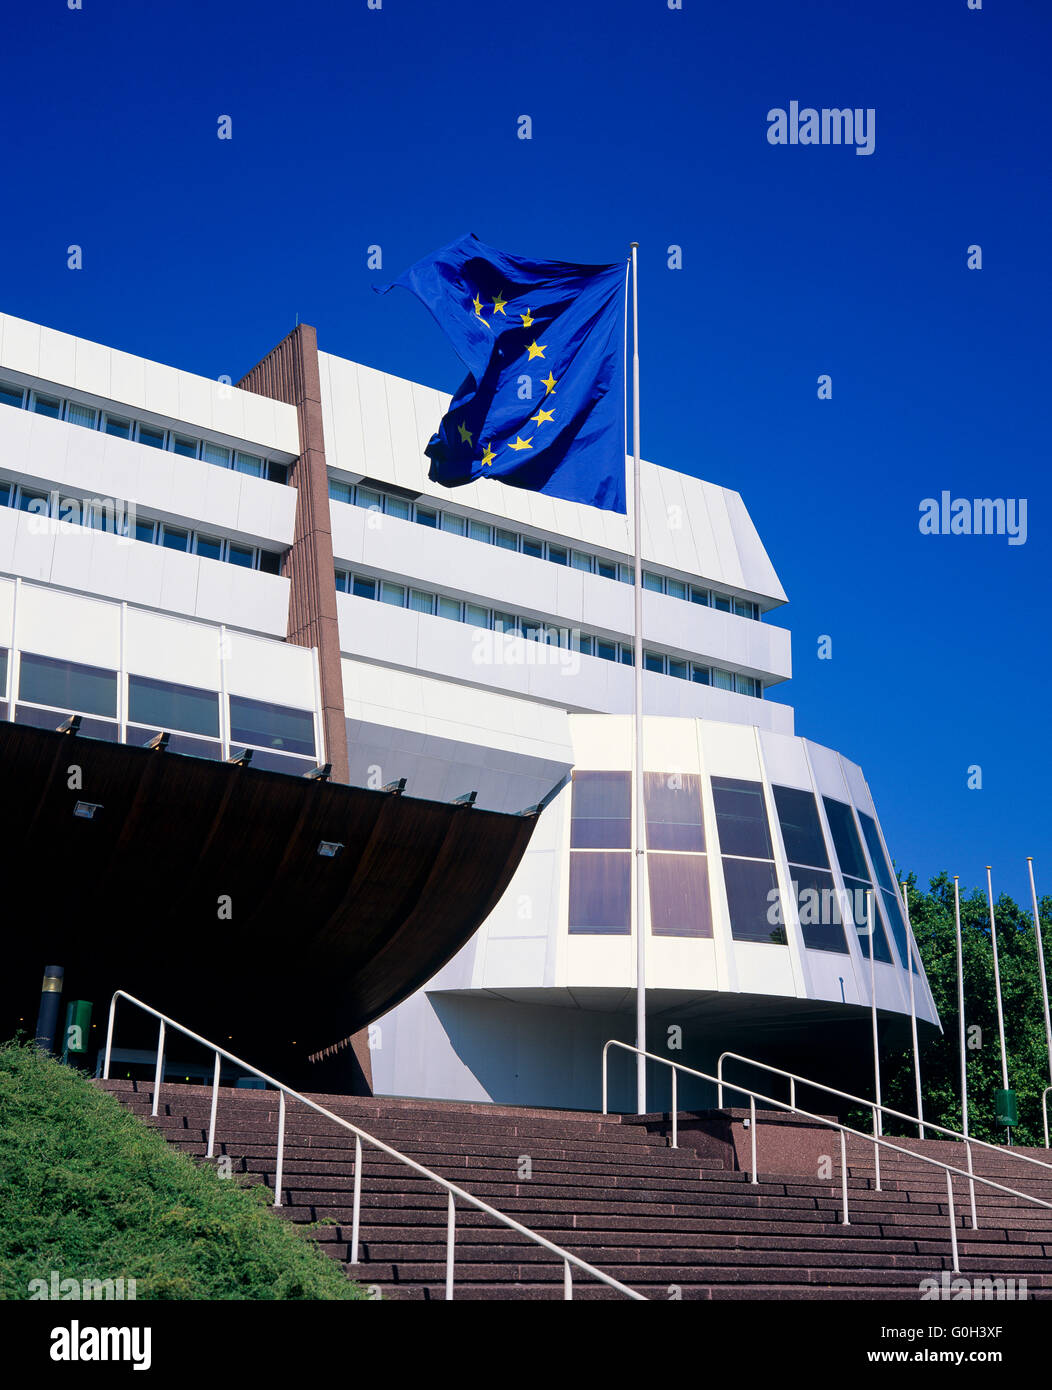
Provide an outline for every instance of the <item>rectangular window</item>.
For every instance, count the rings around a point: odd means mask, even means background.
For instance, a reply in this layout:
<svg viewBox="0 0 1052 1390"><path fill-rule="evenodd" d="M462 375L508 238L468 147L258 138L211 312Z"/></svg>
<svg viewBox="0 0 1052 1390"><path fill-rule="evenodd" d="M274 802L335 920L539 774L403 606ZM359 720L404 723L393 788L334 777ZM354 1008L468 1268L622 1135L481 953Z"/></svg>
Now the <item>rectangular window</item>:
<svg viewBox="0 0 1052 1390"><path fill-rule="evenodd" d="M359 484L355 490L355 504L362 508L382 511L383 505L383 498L381 493L375 490L364 487Z"/></svg>
<svg viewBox="0 0 1052 1390"><path fill-rule="evenodd" d="M852 877L868 881L869 874L856 829L850 805L828 797L822 797L835 850L843 873Z"/></svg>
<svg viewBox="0 0 1052 1390"><path fill-rule="evenodd" d="M577 551L573 551L571 557L571 565L574 569L585 572L591 572L593 567L593 561L591 556Z"/></svg>
<svg viewBox="0 0 1052 1390"><path fill-rule="evenodd" d="M214 465L229 468L231 461L231 452L229 448L207 441L203 441L201 447L201 459Z"/></svg>
<svg viewBox="0 0 1052 1390"><path fill-rule="evenodd" d="M196 553L201 557L220 561L222 557L223 543L220 538L198 535L196 539Z"/></svg>
<svg viewBox="0 0 1052 1390"><path fill-rule="evenodd" d="M446 512L440 513L441 529L446 532L457 535L464 536L466 529L465 518Z"/></svg>
<svg viewBox="0 0 1052 1390"><path fill-rule="evenodd" d="M111 717L116 717L117 673L108 670L24 652L21 657L18 699L28 702L53 706L59 709Z"/></svg>
<svg viewBox="0 0 1052 1390"><path fill-rule="evenodd" d="M524 536L522 543L522 553L532 558L543 558L544 549L543 543L529 537Z"/></svg>
<svg viewBox="0 0 1052 1390"><path fill-rule="evenodd" d="M647 858L652 935L709 938L713 936L707 866L707 857L703 854L678 854L650 853Z"/></svg>
<svg viewBox="0 0 1052 1390"><path fill-rule="evenodd" d="M462 614L462 606L459 600L439 596L438 601L438 615L447 619L460 622Z"/></svg>
<svg viewBox="0 0 1052 1390"><path fill-rule="evenodd" d="M597 558L596 563L596 573L603 578L616 580L617 576L617 566L616 562Z"/></svg>
<svg viewBox="0 0 1052 1390"><path fill-rule="evenodd" d="M194 458L198 457L199 442L195 439L174 433L171 437L171 450L180 456Z"/></svg>
<svg viewBox="0 0 1052 1390"><path fill-rule="evenodd" d="M466 603L464 621L474 627L488 629L491 625L490 611L486 608L478 605Z"/></svg>
<svg viewBox="0 0 1052 1390"><path fill-rule="evenodd" d="M773 862L723 857L723 866L732 933L734 940L776 944L785 944L787 940Z"/></svg>
<svg viewBox="0 0 1052 1390"><path fill-rule="evenodd" d="M256 745L288 753L313 756L315 752L313 712L266 703L232 695L230 699L231 742L237 744Z"/></svg>
<svg viewBox="0 0 1052 1390"><path fill-rule="evenodd" d="M876 824L872 817L860 811L858 815L869 852L871 862L879 887L884 890L893 891L893 883L884 854Z"/></svg>
<svg viewBox="0 0 1052 1390"><path fill-rule="evenodd" d="M516 634L520 632L520 626L518 618L514 615L502 612L494 611L493 616L493 627L495 631L510 634Z"/></svg>
<svg viewBox="0 0 1052 1390"><path fill-rule="evenodd" d="M48 515L50 507L50 500L47 495L21 486L18 496L18 509L38 515Z"/></svg>
<svg viewBox="0 0 1052 1390"><path fill-rule="evenodd" d="M707 589L691 586L690 591L690 598L693 603L704 606L709 606L710 602L710 594Z"/></svg>
<svg viewBox="0 0 1052 1390"><path fill-rule="evenodd" d="M571 853L569 887L569 931L573 934L610 934L627 935L629 931L631 856L626 853Z"/></svg>
<svg viewBox="0 0 1052 1390"><path fill-rule="evenodd" d="M418 524L434 529L437 528L438 521L438 517L435 511L424 508L416 506L415 519Z"/></svg>
<svg viewBox="0 0 1052 1390"><path fill-rule="evenodd" d="M633 647L628 644L621 644L619 648L619 658L621 663L630 666L634 665L635 657Z"/></svg>
<svg viewBox="0 0 1052 1390"><path fill-rule="evenodd" d="M348 592L349 582L349 577L346 572L336 571L335 576L335 583L337 592L344 593Z"/></svg>
<svg viewBox="0 0 1052 1390"><path fill-rule="evenodd" d="M671 578L666 578L666 592L668 596L683 600L686 600L686 594L687 586L684 581Z"/></svg>
<svg viewBox="0 0 1052 1390"><path fill-rule="evenodd" d="M188 547L188 532L178 528L173 528L165 524L163 528L162 545L166 548L185 552Z"/></svg>
<svg viewBox="0 0 1052 1390"><path fill-rule="evenodd" d="M752 617L752 603L738 599L733 599L733 611L735 615L747 617Z"/></svg>
<svg viewBox="0 0 1052 1390"><path fill-rule="evenodd" d="M731 598L722 595L713 594L712 599L713 605L717 610L725 612L730 612L732 607Z"/></svg>
<svg viewBox="0 0 1052 1390"><path fill-rule="evenodd" d="M275 575L280 575L282 557L280 553L263 550L259 550L259 567L260 571Z"/></svg>
<svg viewBox="0 0 1052 1390"><path fill-rule="evenodd" d="M181 730L185 732L215 738L219 738L219 695L215 692L171 683L131 674L128 683L128 718L136 723L167 730Z"/></svg>
<svg viewBox="0 0 1052 1390"><path fill-rule="evenodd" d="M648 571L643 571L643 588L646 590L660 593L664 592L664 580L662 576Z"/></svg>
<svg viewBox="0 0 1052 1390"><path fill-rule="evenodd" d="M411 588L409 605L410 609L419 613L434 614L435 595Z"/></svg>
<svg viewBox="0 0 1052 1390"><path fill-rule="evenodd" d="M568 564L568 552L565 547L555 546L549 543L548 548L548 558L550 562L565 566Z"/></svg>
<svg viewBox="0 0 1052 1390"><path fill-rule="evenodd" d="M791 864L789 873L804 945L810 949L828 951L844 954L848 953L839 901L831 872Z"/></svg>
<svg viewBox="0 0 1052 1390"><path fill-rule="evenodd" d="M60 399L32 391L31 396L31 410L51 418L60 418L62 411L62 403Z"/></svg>
<svg viewBox="0 0 1052 1390"><path fill-rule="evenodd" d="M711 782L721 849L724 855L737 855L770 860L773 856L762 786L759 782L727 778L712 777Z"/></svg>
<svg viewBox="0 0 1052 1390"><path fill-rule="evenodd" d="M648 849L703 852L705 848L699 775L693 774L645 772L644 777L644 796Z"/></svg>
<svg viewBox="0 0 1052 1390"><path fill-rule="evenodd" d="M880 897L879 890L873 890L869 881L855 878L845 875L844 882L848 897L849 914L855 927L864 959L869 961L869 934L867 922L868 894L873 891L873 952L875 960L888 964L893 962L884 928L879 903Z"/></svg>
<svg viewBox="0 0 1052 1390"><path fill-rule="evenodd" d="M227 558L229 562L237 566L250 569L254 567L255 553L254 548L245 546L234 542L229 542L227 548Z"/></svg>
<svg viewBox="0 0 1052 1390"><path fill-rule="evenodd" d="M617 644L598 637L595 641L595 655L602 660L613 662L617 661Z"/></svg>
<svg viewBox="0 0 1052 1390"><path fill-rule="evenodd" d="M411 503L406 499L390 495L385 498L384 510L386 514L396 518L409 520L411 512Z"/></svg>
<svg viewBox="0 0 1052 1390"><path fill-rule="evenodd" d="M656 673L664 673L664 659L662 655L658 653L644 649L644 668L648 671Z"/></svg>
<svg viewBox="0 0 1052 1390"><path fill-rule="evenodd" d="M668 674L672 677L683 680L688 680L688 662L676 659L670 657L668 660Z"/></svg>
<svg viewBox="0 0 1052 1390"><path fill-rule="evenodd" d="M734 673L720 669L714 669L712 672L712 683L715 688L730 691L734 691Z"/></svg>
<svg viewBox="0 0 1052 1390"><path fill-rule="evenodd" d="M735 690L739 693L756 698L758 692L758 684L755 678L736 674L735 679Z"/></svg>
<svg viewBox="0 0 1052 1390"><path fill-rule="evenodd" d="M167 744L169 752L215 760L219 760L222 748L218 740L212 741L174 733ZM156 727L136 726L128 724L125 743L135 746L142 746L149 742L161 729Z"/></svg>
<svg viewBox="0 0 1052 1390"><path fill-rule="evenodd" d="M166 431L162 428L140 423L137 430L137 436L138 442L149 447L160 449L164 449L166 442Z"/></svg>
<svg viewBox="0 0 1052 1390"><path fill-rule="evenodd" d="M375 579L354 575L352 579L352 592L354 596L372 600L376 600L377 586Z"/></svg>
<svg viewBox="0 0 1052 1390"><path fill-rule="evenodd" d="M73 423L84 428L95 429L97 424L98 413L95 408L87 406L74 402L68 402L66 409L66 418L68 422Z"/></svg>
<svg viewBox="0 0 1052 1390"><path fill-rule="evenodd" d="M696 665L692 665L691 670L691 680L695 683L707 685L711 685L711 672L710 668Z"/></svg>
<svg viewBox="0 0 1052 1390"><path fill-rule="evenodd" d="M572 776L571 847L581 849L626 849L630 847L631 821L630 775L626 772L599 772L575 771Z"/></svg>
<svg viewBox="0 0 1052 1390"><path fill-rule="evenodd" d="M618 567L618 577L620 582L627 584L634 585L634 566L627 564L620 564Z"/></svg>
<svg viewBox="0 0 1052 1390"><path fill-rule="evenodd" d="M594 655L595 639L588 635L583 635L575 630L572 635L572 648L584 655Z"/></svg>
<svg viewBox="0 0 1052 1390"><path fill-rule="evenodd" d="M25 398L25 392L24 388L10 383L0 382L0 403L17 408L22 408Z"/></svg>
<svg viewBox="0 0 1052 1390"><path fill-rule="evenodd" d="M468 537L474 540L489 543L492 538L492 529L488 524L472 520L468 520L467 531Z"/></svg>
<svg viewBox="0 0 1052 1390"><path fill-rule="evenodd" d="M262 458L238 451L235 457L235 472L259 478L263 475L264 465Z"/></svg>
<svg viewBox="0 0 1052 1390"><path fill-rule="evenodd" d="M126 439L131 437L132 424L130 420L103 413L103 431L109 435Z"/></svg>
<svg viewBox="0 0 1052 1390"><path fill-rule="evenodd" d="M266 475L269 480L280 485L287 485L288 479L289 466L285 464L271 461L266 465Z"/></svg>
<svg viewBox="0 0 1052 1390"><path fill-rule="evenodd" d="M349 504L353 502L353 485L345 482L330 479L328 485L329 495L330 499Z"/></svg>
<svg viewBox="0 0 1052 1390"><path fill-rule="evenodd" d="M380 587L380 602L393 606L405 607L406 587L382 580Z"/></svg>
<svg viewBox="0 0 1052 1390"><path fill-rule="evenodd" d="M137 519L135 523L134 539L148 543L153 543L155 535L156 524L152 521Z"/></svg>
<svg viewBox="0 0 1052 1390"><path fill-rule="evenodd" d="M516 533L502 529L497 529L495 535L495 542L498 547L506 550L517 551L518 547L518 538Z"/></svg>
<svg viewBox="0 0 1052 1390"><path fill-rule="evenodd" d="M814 866L828 870L829 862L815 798L810 791L776 785L772 788L788 862L794 864Z"/></svg>

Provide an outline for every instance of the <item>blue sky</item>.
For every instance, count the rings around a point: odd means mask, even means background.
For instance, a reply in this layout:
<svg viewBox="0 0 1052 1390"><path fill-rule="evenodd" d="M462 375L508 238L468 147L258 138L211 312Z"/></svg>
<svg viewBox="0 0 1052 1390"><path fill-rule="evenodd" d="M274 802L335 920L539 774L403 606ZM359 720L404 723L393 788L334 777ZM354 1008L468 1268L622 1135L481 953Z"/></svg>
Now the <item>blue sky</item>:
<svg viewBox="0 0 1052 1390"><path fill-rule="evenodd" d="M0 309L202 374L239 376L301 318L316 325L322 348L452 391L460 366L425 310L408 295L373 296L370 286L466 230L512 252L586 262L615 261L640 241L643 452L650 458L741 491L791 599L777 619L794 631L794 681L771 694L796 706L798 731L862 763L895 857L924 878L943 868L979 884L990 861L996 887L1024 896L1026 854L1036 855L1039 887L1052 891L1048 613L1050 206L1046 104L1052 13L1044 0L904 0L765 0L731 5L689 0L672 12L663 0L387 1L375 12L362 0L151 4L86 0L80 12L53 0L6 16L0 118L5 135ZM956 496L1028 499L1028 541L1011 547L1004 536L921 536L918 503L946 489ZM768 144L767 110L799 104L875 109L875 151ZM66 246L83 246L84 269L66 269ZM370 244L383 247L383 272L365 268ZM965 268L969 245L982 245L982 271ZM232 117L233 140L216 139L218 116ZM532 116L533 140L516 138L519 115ZM683 269L666 268L669 245L683 247ZM832 376L832 400L817 400L819 374ZM817 660L819 635L832 637L832 660ZM968 766L982 767L982 790L967 789Z"/></svg>

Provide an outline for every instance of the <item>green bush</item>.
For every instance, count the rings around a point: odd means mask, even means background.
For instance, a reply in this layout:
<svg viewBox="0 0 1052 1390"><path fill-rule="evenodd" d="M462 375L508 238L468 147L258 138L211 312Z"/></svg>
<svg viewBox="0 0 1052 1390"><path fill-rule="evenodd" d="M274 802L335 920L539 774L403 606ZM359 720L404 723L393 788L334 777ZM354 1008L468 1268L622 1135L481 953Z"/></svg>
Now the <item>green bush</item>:
<svg viewBox="0 0 1052 1390"><path fill-rule="evenodd" d="M268 1208L270 1195L264 1186L242 1187L233 1179L220 1179L210 1166L199 1167L79 1072L37 1052L32 1045L16 1040L0 1047L0 1299L28 1299L31 1279L49 1280L53 1270L63 1279L136 1279L136 1299L273 1300L354 1299L368 1296L315 1243Z"/></svg>

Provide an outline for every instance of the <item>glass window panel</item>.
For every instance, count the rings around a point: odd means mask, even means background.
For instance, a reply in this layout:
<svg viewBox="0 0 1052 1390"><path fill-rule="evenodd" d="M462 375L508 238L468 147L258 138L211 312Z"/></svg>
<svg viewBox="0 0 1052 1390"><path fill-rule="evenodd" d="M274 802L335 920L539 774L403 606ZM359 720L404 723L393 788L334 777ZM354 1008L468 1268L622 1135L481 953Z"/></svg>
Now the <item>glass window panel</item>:
<svg viewBox="0 0 1052 1390"><path fill-rule="evenodd" d="M700 777L695 774L645 772L644 777L644 794L648 848L657 850L704 851L705 847L702 815Z"/></svg>
<svg viewBox="0 0 1052 1390"><path fill-rule="evenodd" d="M166 431L162 428L140 423L137 434L138 442L152 448L165 449Z"/></svg>
<svg viewBox="0 0 1052 1390"><path fill-rule="evenodd" d="M5 649L0 649L0 700L6 695L7 682L8 658L8 653Z"/></svg>
<svg viewBox="0 0 1052 1390"><path fill-rule="evenodd" d="M666 578L666 592L669 596L677 598L682 600L686 599L686 594L687 586L684 581L671 578Z"/></svg>
<svg viewBox="0 0 1052 1390"><path fill-rule="evenodd" d="M25 389L14 384L0 382L0 403L18 408L22 408L25 398Z"/></svg>
<svg viewBox="0 0 1052 1390"><path fill-rule="evenodd" d="M155 535L155 523L152 521L136 519L134 533L135 539L143 542L152 543Z"/></svg>
<svg viewBox="0 0 1052 1390"><path fill-rule="evenodd" d="M626 853L571 853L570 860L569 904L569 933L594 934L629 934L630 855Z"/></svg>
<svg viewBox="0 0 1052 1390"><path fill-rule="evenodd" d="M337 571L335 575L335 581L337 592L348 593L349 579L348 573Z"/></svg>
<svg viewBox="0 0 1052 1390"><path fill-rule="evenodd" d="M597 557L596 564L596 571L599 576L608 579L617 579L617 563Z"/></svg>
<svg viewBox="0 0 1052 1390"><path fill-rule="evenodd" d="M675 854L649 853L647 859L652 934L710 939L713 935L706 855L700 854Z"/></svg>
<svg viewBox="0 0 1052 1390"><path fill-rule="evenodd" d="M631 780L628 772L575 772L572 778L571 846L576 848L619 849L630 847L631 825Z"/></svg>
<svg viewBox="0 0 1052 1390"><path fill-rule="evenodd" d="M688 679L689 670L687 661L668 658L668 674L673 677L683 680Z"/></svg>
<svg viewBox="0 0 1052 1390"><path fill-rule="evenodd" d="M440 516L442 530L454 534L464 536L466 529L465 518L444 511Z"/></svg>
<svg viewBox="0 0 1052 1390"><path fill-rule="evenodd" d="M222 756L222 747L219 742L173 733L169 739L168 750L174 753L216 760ZM148 743L161 729L157 727L140 726L128 724L126 732L126 743L130 745L142 746Z"/></svg>
<svg viewBox="0 0 1052 1390"><path fill-rule="evenodd" d="M628 584L634 584L634 566L626 564L620 564L618 567L618 576L620 582Z"/></svg>
<svg viewBox="0 0 1052 1390"><path fill-rule="evenodd" d="M435 511L423 508L418 505L416 508L415 517L417 523L430 528L437 528L438 520L438 516Z"/></svg>
<svg viewBox="0 0 1052 1390"><path fill-rule="evenodd" d="M543 558L544 551L544 547L542 542L524 536L522 543L522 553L532 558Z"/></svg>
<svg viewBox="0 0 1052 1390"><path fill-rule="evenodd" d="M203 441L201 447L201 458L205 461L218 466L229 467L231 460L231 452L229 448L207 441Z"/></svg>
<svg viewBox="0 0 1052 1390"><path fill-rule="evenodd" d="M633 647L628 644L621 644L619 648L619 657L622 664L633 665L635 660Z"/></svg>
<svg viewBox="0 0 1052 1390"><path fill-rule="evenodd" d="M53 418L59 418L62 410L62 401L58 398L44 395L34 391L31 395L31 411Z"/></svg>
<svg viewBox="0 0 1052 1390"><path fill-rule="evenodd" d="M465 607L464 621L476 627L483 628L489 628L491 624L490 610L481 606L468 603Z"/></svg>
<svg viewBox="0 0 1052 1390"><path fill-rule="evenodd" d="M304 757L288 755L270 750L262 750L255 749L253 753L251 765L253 768L277 772L294 777L299 777L316 766L315 757Z"/></svg>
<svg viewBox="0 0 1052 1390"><path fill-rule="evenodd" d="M595 642L595 655L601 659L612 662L617 660L617 644L598 637Z"/></svg>
<svg viewBox="0 0 1052 1390"><path fill-rule="evenodd" d="M893 883L883 850L875 821L868 814L858 811L858 815L869 852L871 862L879 887L888 891L893 891Z"/></svg>
<svg viewBox="0 0 1052 1390"><path fill-rule="evenodd" d="M571 557L571 562L572 568L585 572L591 572L593 567L593 561L591 556L577 551L573 551Z"/></svg>
<svg viewBox="0 0 1052 1390"><path fill-rule="evenodd" d="M850 806L840 801L824 796L823 801L835 850L844 874L868 881L869 873L856 829Z"/></svg>
<svg viewBox="0 0 1052 1390"><path fill-rule="evenodd" d="M433 615L435 600L433 594L411 589L409 607L414 611Z"/></svg>
<svg viewBox="0 0 1052 1390"><path fill-rule="evenodd" d="M497 546L504 549L514 551L518 551L518 537L516 533L502 529L497 529L495 536Z"/></svg>
<svg viewBox="0 0 1052 1390"><path fill-rule="evenodd" d="M315 752L313 712L275 705L232 695L230 699L231 742L237 744L258 745L289 753L313 756Z"/></svg>
<svg viewBox="0 0 1052 1390"><path fill-rule="evenodd" d="M644 649L644 668L648 671L656 673L664 673L664 657L660 654Z"/></svg>
<svg viewBox="0 0 1052 1390"><path fill-rule="evenodd" d="M738 599L733 599L733 611L736 615L750 617L752 616L752 607L751 603Z"/></svg>
<svg viewBox="0 0 1052 1390"><path fill-rule="evenodd" d="M734 691L734 673L719 669L712 670L712 683L715 688L731 691Z"/></svg>
<svg viewBox="0 0 1052 1390"><path fill-rule="evenodd" d="M467 526L467 533L469 537L474 540L489 543L492 538L492 528L487 524L479 521L469 520Z"/></svg>
<svg viewBox="0 0 1052 1390"><path fill-rule="evenodd" d="M235 472L256 477L262 477L264 467L263 458L239 451L235 455Z"/></svg>
<svg viewBox="0 0 1052 1390"><path fill-rule="evenodd" d="M87 406L74 402L68 402L66 410L66 417L68 421L82 427L94 429L97 423L98 413L95 408Z"/></svg>
<svg viewBox="0 0 1052 1390"><path fill-rule="evenodd" d="M903 968L910 958L907 930L900 897L896 890L881 890L884 907L884 917L890 924ZM912 962L913 973L918 973L915 957Z"/></svg>
<svg viewBox="0 0 1052 1390"><path fill-rule="evenodd" d="M867 916L867 895L872 888L868 880L856 879L845 875L844 882L847 891L849 913L856 929L864 959L869 960ZM875 961L891 964L892 960L879 905L879 891L874 891L873 902L874 923L873 929Z"/></svg>
<svg viewBox="0 0 1052 1390"><path fill-rule="evenodd" d="M34 727L55 730L73 710L68 705L56 710L46 710L35 708L26 704L19 704L16 713L16 722ZM84 717L81 722L79 733L81 737L113 742L118 742L119 727L116 721Z"/></svg>
<svg viewBox="0 0 1052 1390"><path fill-rule="evenodd" d="M198 454L199 441L193 438L173 433L171 446L173 451L180 456L196 458Z"/></svg>
<svg viewBox="0 0 1052 1390"><path fill-rule="evenodd" d="M18 499L18 509L40 515L48 514L50 507L50 501L47 495L39 492L22 487L19 492Z"/></svg>
<svg viewBox="0 0 1052 1390"><path fill-rule="evenodd" d="M166 548L183 551L187 551L188 541L188 532L184 530L165 525L163 528L162 545Z"/></svg>
<svg viewBox="0 0 1052 1390"><path fill-rule="evenodd" d="M196 541L196 552L199 556L219 561L222 557L223 542L220 538L205 536L198 534Z"/></svg>
<svg viewBox="0 0 1052 1390"><path fill-rule="evenodd" d="M370 599L376 599L377 584L374 579L356 575L352 578L352 592L354 596Z"/></svg>
<svg viewBox="0 0 1052 1390"><path fill-rule="evenodd" d="M282 557L280 553L264 550L260 550L259 555L259 569L264 572L276 575L280 575Z"/></svg>
<svg viewBox="0 0 1052 1390"><path fill-rule="evenodd" d="M705 606L710 605L710 592L706 589L691 586L690 593L690 598L693 603Z"/></svg>
<svg viewBox="0 0 1052 1390"><path fill-rule="evenodd" d="M691 680L695 683L707 685L711 684L711 672L710 668L696 665L692 665L691 670Z"/></svg>
<svg viewBox="0 0 1052 1390"><path fill-rule="evenodd" d="M380 586L380 596L381 602L394 606L405 607L406 588L384 580Z"/></svg>
<svg viewBox="0 0 1052 1390"><path fill-rule="evenodd" d="M11 504L12 493L12 485L6 482L0 481L0 505L6 506Z"/></svg>
<svg viewBox="0 0 1052 1390"><path fill-rule="evenodd" d="M18 699L53 706L60 709L112 717L116 716L117 673L108 670L24 652L21 656Z"/></svg>
<svg viewBox="0 0 1052 1390"><path fill-rule="evenodd" d="M759 782L712 777L712 787L721 849L725 855L739 855L767 859L773 858L762 787Z"/></svg>
<svg viewBox="0 0 1052 1390"><path fill-rule="evenodd" d="M103 418L103 429L109 435L129 439L131 435L132 424L131 420L105 414Z"/></svg>
<svg viewBox="0 0 1052 1390"><path fill-rule="evenodd" d="M227 548L227 559L229 563L246 568L254 568L255 552L253 548L229 541Z"/></svg>
<svg viewBox="0 0 1052 1390"><path fill-rule="evenodd" d="M349 504L353 502L353 485L345 482L330 479L328 487L330 499Z"/></svg>
<svg viewBox="0 0 1052 1390"><path fill-rule="evenodd" d="M411 505L407 499L394 496L387 496L385 500L385 513L399 519L410 519Z"/></svg>
<svg viewBox="0 0 1052 1390"><path fill-rule="evenodd" d="M789 872L804 944L810 949L829 951L844 954L848 952L839 900L831 873L820 869L792 866Z"/></svg>
<svg viewBox="0 0 1052 1390"><path fill-rule="evenodd" d="M829 862L815 799L810 791L776 785L772 788L788 861L793 864L804 864L829 869Z"/></svg>
<svg viewBox="0 0 1052 1390"><path fill-rule="evenodd" d="M288 479L289 466L287 464L271 461L266 464L266 475L268 479L280 485L287 485Z"/></svg>
<svg viewBox="0 0 1052 1390"><path fill-rule="evenodd" d="M713 606L720 611L727 612L731 612L731 598L721 595L713 594L712 599Z"/></svg>
<svg viewBox="0 0 1052 1390"><path fill-rule="evenodd" d="M588 635L583 635L578 632L574 631L572 635L572 648L585 655L594 655L595 639Z"/></svg>
<svg viewBox="0 0 1052 1390"><path fill-rule="evenodd" d="M128 684L128 716L130 720L160 729L177 730L215 738L219 737L219 695L215 692L130 674Z"/></svg>
<svg viewBox="0 0 1052 1390"><path fill-rule="evenodd" d="M548 548L548 557L549 561L564 566L568 564L568 553L565 547L555 546L549 543Z"/></svg>
<svg viewBox="0 0 1052 1390"><path fill-rule="evenodd" d="M462 606L460 601L440 596L438 600L438 615L455 621L460 621L462 614Z"/></svg>
<svg viewBox="0 0 1052 1390"><path fill-rule="evenodd" d="M784 944L787 940L773 863L751 860L737 860L724 857L723 865L732 933L735 940L778 944Z"/></svg>
<svg viewBox="0 0 1052 1390"><path fill-rule="evenodd" d="M662 576L648 571L643 571L643 588L650 591L659 592L664 592L664 580Z"/></svg>

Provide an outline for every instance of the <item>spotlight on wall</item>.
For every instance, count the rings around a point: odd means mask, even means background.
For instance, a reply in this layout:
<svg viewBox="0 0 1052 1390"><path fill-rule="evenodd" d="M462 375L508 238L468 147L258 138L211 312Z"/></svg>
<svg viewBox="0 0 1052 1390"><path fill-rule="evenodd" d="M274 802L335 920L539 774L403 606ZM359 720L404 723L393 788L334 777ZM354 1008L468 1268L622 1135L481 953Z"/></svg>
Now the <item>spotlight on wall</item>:
<svg viewBox="0 0 1052 1390"><path fill-rule="evenodd" d="M332 765L330 762L308 770L302 774L304 779L325 782L330 780Z"/></svg>
<svg viewBox="0 0 1052 1390"><path fill-rule="evenodd" d="M236 748L231 750L230 755L227 760L228 764L246 767L251 763L253 750L246 748Z"/></svg>
<svg viewBox="0 0 1052 1390"><path fill-rule="evenodd" d="M57 727L56 731L65 734L75 736L79 732L82 720L80 715L73 714L69 716L64 722Z"/></svg>
<svg viewBox="0 0 1052 1390"><path fill-rule="evenodd" d="M382 791L394 796L398 796L402 794L408 780L404 777L386 784L382 787Z"/></svg>
<svg viewBox="0 0 1052 1390"><path fill-rule="evenodd" d="M76 801L73 813L75 817L89 820L94 819L96 813L102 809L102 805L98 803L94 803L83 801Z"/></svg>
<svg viewBox="0 0 1052 1390"><path fill-rule="evenodd" d="M146 742L145 747L156 751L166 751L169 741L170 735L168 731L160 731Z"/></svg>
<svg viewBox="0 0 1052 1390"><path fill-rule="evenodd" d="M320 857L335 858L345 846L340 842L323 841L319 843L317 852Z"/></svg>
<svg viewBox="0 0 1052 1390"><path fill-rule="evenodd" d="M477 797L477 791L473 790L454 799L451 804L458 805L472 806L475 802Z"/></svg>

